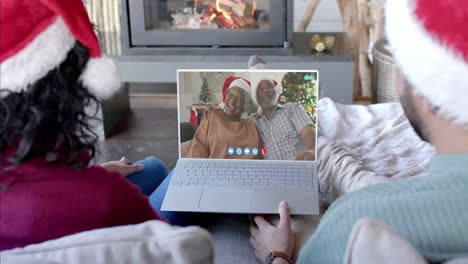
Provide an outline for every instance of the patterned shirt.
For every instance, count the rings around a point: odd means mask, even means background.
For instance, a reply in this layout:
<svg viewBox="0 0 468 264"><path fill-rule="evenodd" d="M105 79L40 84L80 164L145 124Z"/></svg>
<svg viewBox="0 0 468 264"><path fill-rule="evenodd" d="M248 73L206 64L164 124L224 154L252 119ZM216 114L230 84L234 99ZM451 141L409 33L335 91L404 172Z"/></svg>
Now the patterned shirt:
<svg viewBox="0 0 468 264"><path fill-rule="evenodd" d="M265 148L267 152L263 159L274 160L285 160L290 159L307 150L302 138L301 131L305 126L309 125L313 126L313 123L300 103L287 103L283 105L278 104L276 109L273 113L270 120L262 113L257 113L248 118L257 125L264 143Z"/></svg>

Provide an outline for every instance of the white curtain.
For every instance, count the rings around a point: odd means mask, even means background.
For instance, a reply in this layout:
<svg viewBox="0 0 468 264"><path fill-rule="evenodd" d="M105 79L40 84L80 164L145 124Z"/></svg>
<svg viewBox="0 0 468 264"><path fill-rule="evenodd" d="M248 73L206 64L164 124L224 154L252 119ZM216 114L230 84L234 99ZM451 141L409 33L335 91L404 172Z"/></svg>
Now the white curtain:
<svg viewBox="0 0 468 264"><path fill-rule="evenodd" d="M122 50L121 47L122 43L121 20L121 11L120 0L83 0L85 6L88 12L90 19L93 24L100 43L101 48L103 53L109 55L120 55Z"/></svg>

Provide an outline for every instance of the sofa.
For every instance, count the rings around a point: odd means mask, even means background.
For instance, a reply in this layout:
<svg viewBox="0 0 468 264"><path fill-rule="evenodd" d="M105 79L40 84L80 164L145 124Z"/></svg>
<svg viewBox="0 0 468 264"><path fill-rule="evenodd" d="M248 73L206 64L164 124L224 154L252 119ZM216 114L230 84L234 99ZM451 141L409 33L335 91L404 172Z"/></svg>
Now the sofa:
<svg viewBox="0 0 468 264"><path fill-rule="evenodd" d="M424 177L434 151L432 147L418 138L411 128L399 104L393 103L364 106L337 104L327 97L319 101L319 116L317 156L319 175L320 194L322 214L327 204L331 203L338 197L370 185L410 177ZM155 221L132 226L116 227L85 232L23 248L1 252L2 263L21 263L16 259L32 257L43 258L51 263L227 263L258 263L248 242L249 236L249 221L246 215L238 215L209 214L205 218L205 230L195 227L179 228ZM374 220L357 224L351 236L344 263L425 263L423 259L414 257L420 262L402 262L403 257L410 256L406 247L401 255L402 259L392 258L376 262L371 260L376 256L365 253L385 251L386 256L401 248L394 244L378 243L372 239L388 238L388 228ZM292 220L293 230L296 235L296 258L303 244L313 233L320 221L320 216L294 216ZM276 216L270 216L269 220L274 223L278 220ZM74 244L78 245L78 250L74 251ZM124 235L128 231L129 238ZM118 239L124 241L115 243Z"/></svg>
<svg viewBox="0 0 468 264"><path fill-rule="evenodd" d="M160 263L184 263L205 264L213 263L213 244L209 233L200 228L194 227L180 228L171 226L159 221L149 221L138 225L116 227L90 231L53 240L19 249L0 252L0 263L5 264L65 264L86 263L93 264L116 263L137 263L141 264ZM402 263L423 264L428 264L424 259L410 243L390 227L378 219L367 217L358 221L354 226L349 239L343 264L398 264ZM225 256L214 263L248 263L240 259L236 259ZM468 254L467 256L445 262L444 264L468 264ZM241 248L231 248L231 253L235 253L242 258L250 257ZM223 232L233 232L227 230Z"/></svg>

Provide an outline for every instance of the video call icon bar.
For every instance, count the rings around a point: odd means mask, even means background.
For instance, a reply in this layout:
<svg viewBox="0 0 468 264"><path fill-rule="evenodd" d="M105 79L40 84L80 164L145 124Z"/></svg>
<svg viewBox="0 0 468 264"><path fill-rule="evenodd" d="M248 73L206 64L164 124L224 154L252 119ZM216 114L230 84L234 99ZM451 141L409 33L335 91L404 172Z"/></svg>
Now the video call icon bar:
<svg viewBox="0 0 468 264"><path fill-rule="evenodd" d="M253 149L247 148L245 148L243 149L239 147L237 148L229 147L228 149L228 153L229 155L233 155L235 154L240 155L244 154L245 155L249 155L251 154L255 156L258 155L259 151L257 148L251 148ZM263 149L260 149L260 154L264 156L267 152L265 148L261 148Z"/></svg>

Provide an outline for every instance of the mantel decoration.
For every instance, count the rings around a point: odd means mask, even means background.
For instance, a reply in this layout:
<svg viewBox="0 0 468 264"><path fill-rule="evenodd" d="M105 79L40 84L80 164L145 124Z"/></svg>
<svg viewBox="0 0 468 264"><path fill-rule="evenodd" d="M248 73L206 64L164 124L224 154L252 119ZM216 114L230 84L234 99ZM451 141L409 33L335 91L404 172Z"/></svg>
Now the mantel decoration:
<svg viewBox="0 0 468 264"><path fill-rule="evenodd" d="M334 46L335 42L335 37L333 36L324 36L323 38L318 34L314 34L316 35L313 35L309 43L310 49L314 52L323 52L332 50Z"/></svg>

